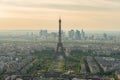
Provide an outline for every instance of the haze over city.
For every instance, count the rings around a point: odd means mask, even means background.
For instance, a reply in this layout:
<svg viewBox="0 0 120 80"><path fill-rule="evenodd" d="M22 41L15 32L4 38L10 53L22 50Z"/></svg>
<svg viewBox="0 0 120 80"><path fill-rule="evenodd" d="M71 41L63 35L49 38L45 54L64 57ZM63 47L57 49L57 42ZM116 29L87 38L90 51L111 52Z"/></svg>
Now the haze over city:
<svg viewBox="0 0 120 80"><path fill-rule="evenodd" d="M120 21L120 0L0 0L0 80L120 80Z"/></svg>
<svg viewBox="0 0 120 80"><path fill-rule="evenodd" d="M63 24L62 25L64 30L76 29L80 29L84 28L85 30L104 31L119 31L120 29L120 22L119 24L120 18L120 1L118 0L53 0L55 1L49 0L0 0L0 30L37 30L44 29L53 30L57 30L58 25L57 22L57 21L60 15L61 16Z"/></svg>

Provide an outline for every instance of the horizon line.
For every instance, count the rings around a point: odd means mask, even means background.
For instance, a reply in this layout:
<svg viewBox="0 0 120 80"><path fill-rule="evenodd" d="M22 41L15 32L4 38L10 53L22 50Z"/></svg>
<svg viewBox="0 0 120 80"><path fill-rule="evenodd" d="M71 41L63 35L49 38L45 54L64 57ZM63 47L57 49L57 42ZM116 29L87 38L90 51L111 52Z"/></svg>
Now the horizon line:
<svg viewBox="0 0 120 80"><path fill-rule="evenodd" d="M4 30L1 29L0 31L37 31L42 30L55 31L59 31L57 29L55 30L43 29L12 29L6 30L2 29ZM113 31L112 32L118 31L116 32L120 31L120 30L88 30L82 29L85 31L97 31L101 32L105 31L109 32ZM70 29L66 30L61 30L64 31L77 30L83 30L81 29Z"/></svg>

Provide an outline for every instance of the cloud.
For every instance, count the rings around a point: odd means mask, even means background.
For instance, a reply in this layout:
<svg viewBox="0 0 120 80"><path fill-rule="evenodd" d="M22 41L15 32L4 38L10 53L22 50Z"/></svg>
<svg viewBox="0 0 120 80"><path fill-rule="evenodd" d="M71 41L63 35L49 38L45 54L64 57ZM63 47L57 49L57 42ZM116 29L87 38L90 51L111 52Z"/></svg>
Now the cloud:
<svg viewBox="0 0 120 80"><path fill-rule="evenodd" d="M48 28L49 25L49 29L53 29L56 28L57 24L57 21L56 21L60 15L62 16L63 20L63 24L64 28L68 29L71 28L84 28L89 30L91 29L108 29L108 27L111 27L111 30L115 28L115 27L119 29L120 23L119 24L120 18L120 1L116 0L53 0L55 1L51 0L0 0L0 26L4 26L2 29L8 29L6 28L13 29L17 28L16 29L20 28L27 29L31 28L39 29L40 25L44 25L45 28ZM79 26L74 26L74 25L78 25ZM81 27L81 23L82 25L83 27ZM87 26L83 26L85 25L87 25ZM38 27L35 27L36 26ZM98 27L99 25L99 28ZM0 28L1 30L1 27Z"/></svg>
<svg viewBox="0 0 120 80"><path fill-rule="evenodd" d="M111 0L53 0L55 1L49 0L33 0L35 1L31 0L1 0L0 3L3 4L12 5L17 7L19 6L23 7L27 7L32 8L30 7L38 8L42 8L40 7L45 8L49 8L58 9L73 10L119 10L120 6L120 2Z"/></svg>

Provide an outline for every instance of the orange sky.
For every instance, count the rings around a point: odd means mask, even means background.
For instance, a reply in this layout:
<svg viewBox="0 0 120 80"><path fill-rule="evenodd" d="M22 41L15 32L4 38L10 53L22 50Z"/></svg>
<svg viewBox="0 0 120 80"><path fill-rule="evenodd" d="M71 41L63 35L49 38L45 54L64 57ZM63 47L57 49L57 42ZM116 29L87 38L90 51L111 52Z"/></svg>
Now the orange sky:
<svg viewBox="0 0 120 80"><path fill-rule="evenodd" d="M120 1L118 0L53 0L42 0L44 1L38 0L0 0L0 30L25 30L23 29L30 30L37 30L41 29L56 30L58 27L58 20L60 15L62 18L62 25L64 30L72 29L76 29L95 30L104 30L115 31L119 31L120 29Z"/></svg>

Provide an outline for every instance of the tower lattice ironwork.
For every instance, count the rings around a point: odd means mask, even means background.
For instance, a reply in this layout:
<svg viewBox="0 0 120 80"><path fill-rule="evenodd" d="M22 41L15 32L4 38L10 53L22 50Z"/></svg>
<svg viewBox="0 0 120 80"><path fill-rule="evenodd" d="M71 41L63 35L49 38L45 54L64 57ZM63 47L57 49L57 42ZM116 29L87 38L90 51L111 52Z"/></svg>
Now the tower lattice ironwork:
<svg viewBox="0 0 120 80"><path fill-rule="evenodd" d="M58 39L57 47L56 52L57 56L62 55L64 58L65 56L64 49L62 41L62 35L61 37L62 32L61 27L61 17L59 20L59 26Z"/></svg>

